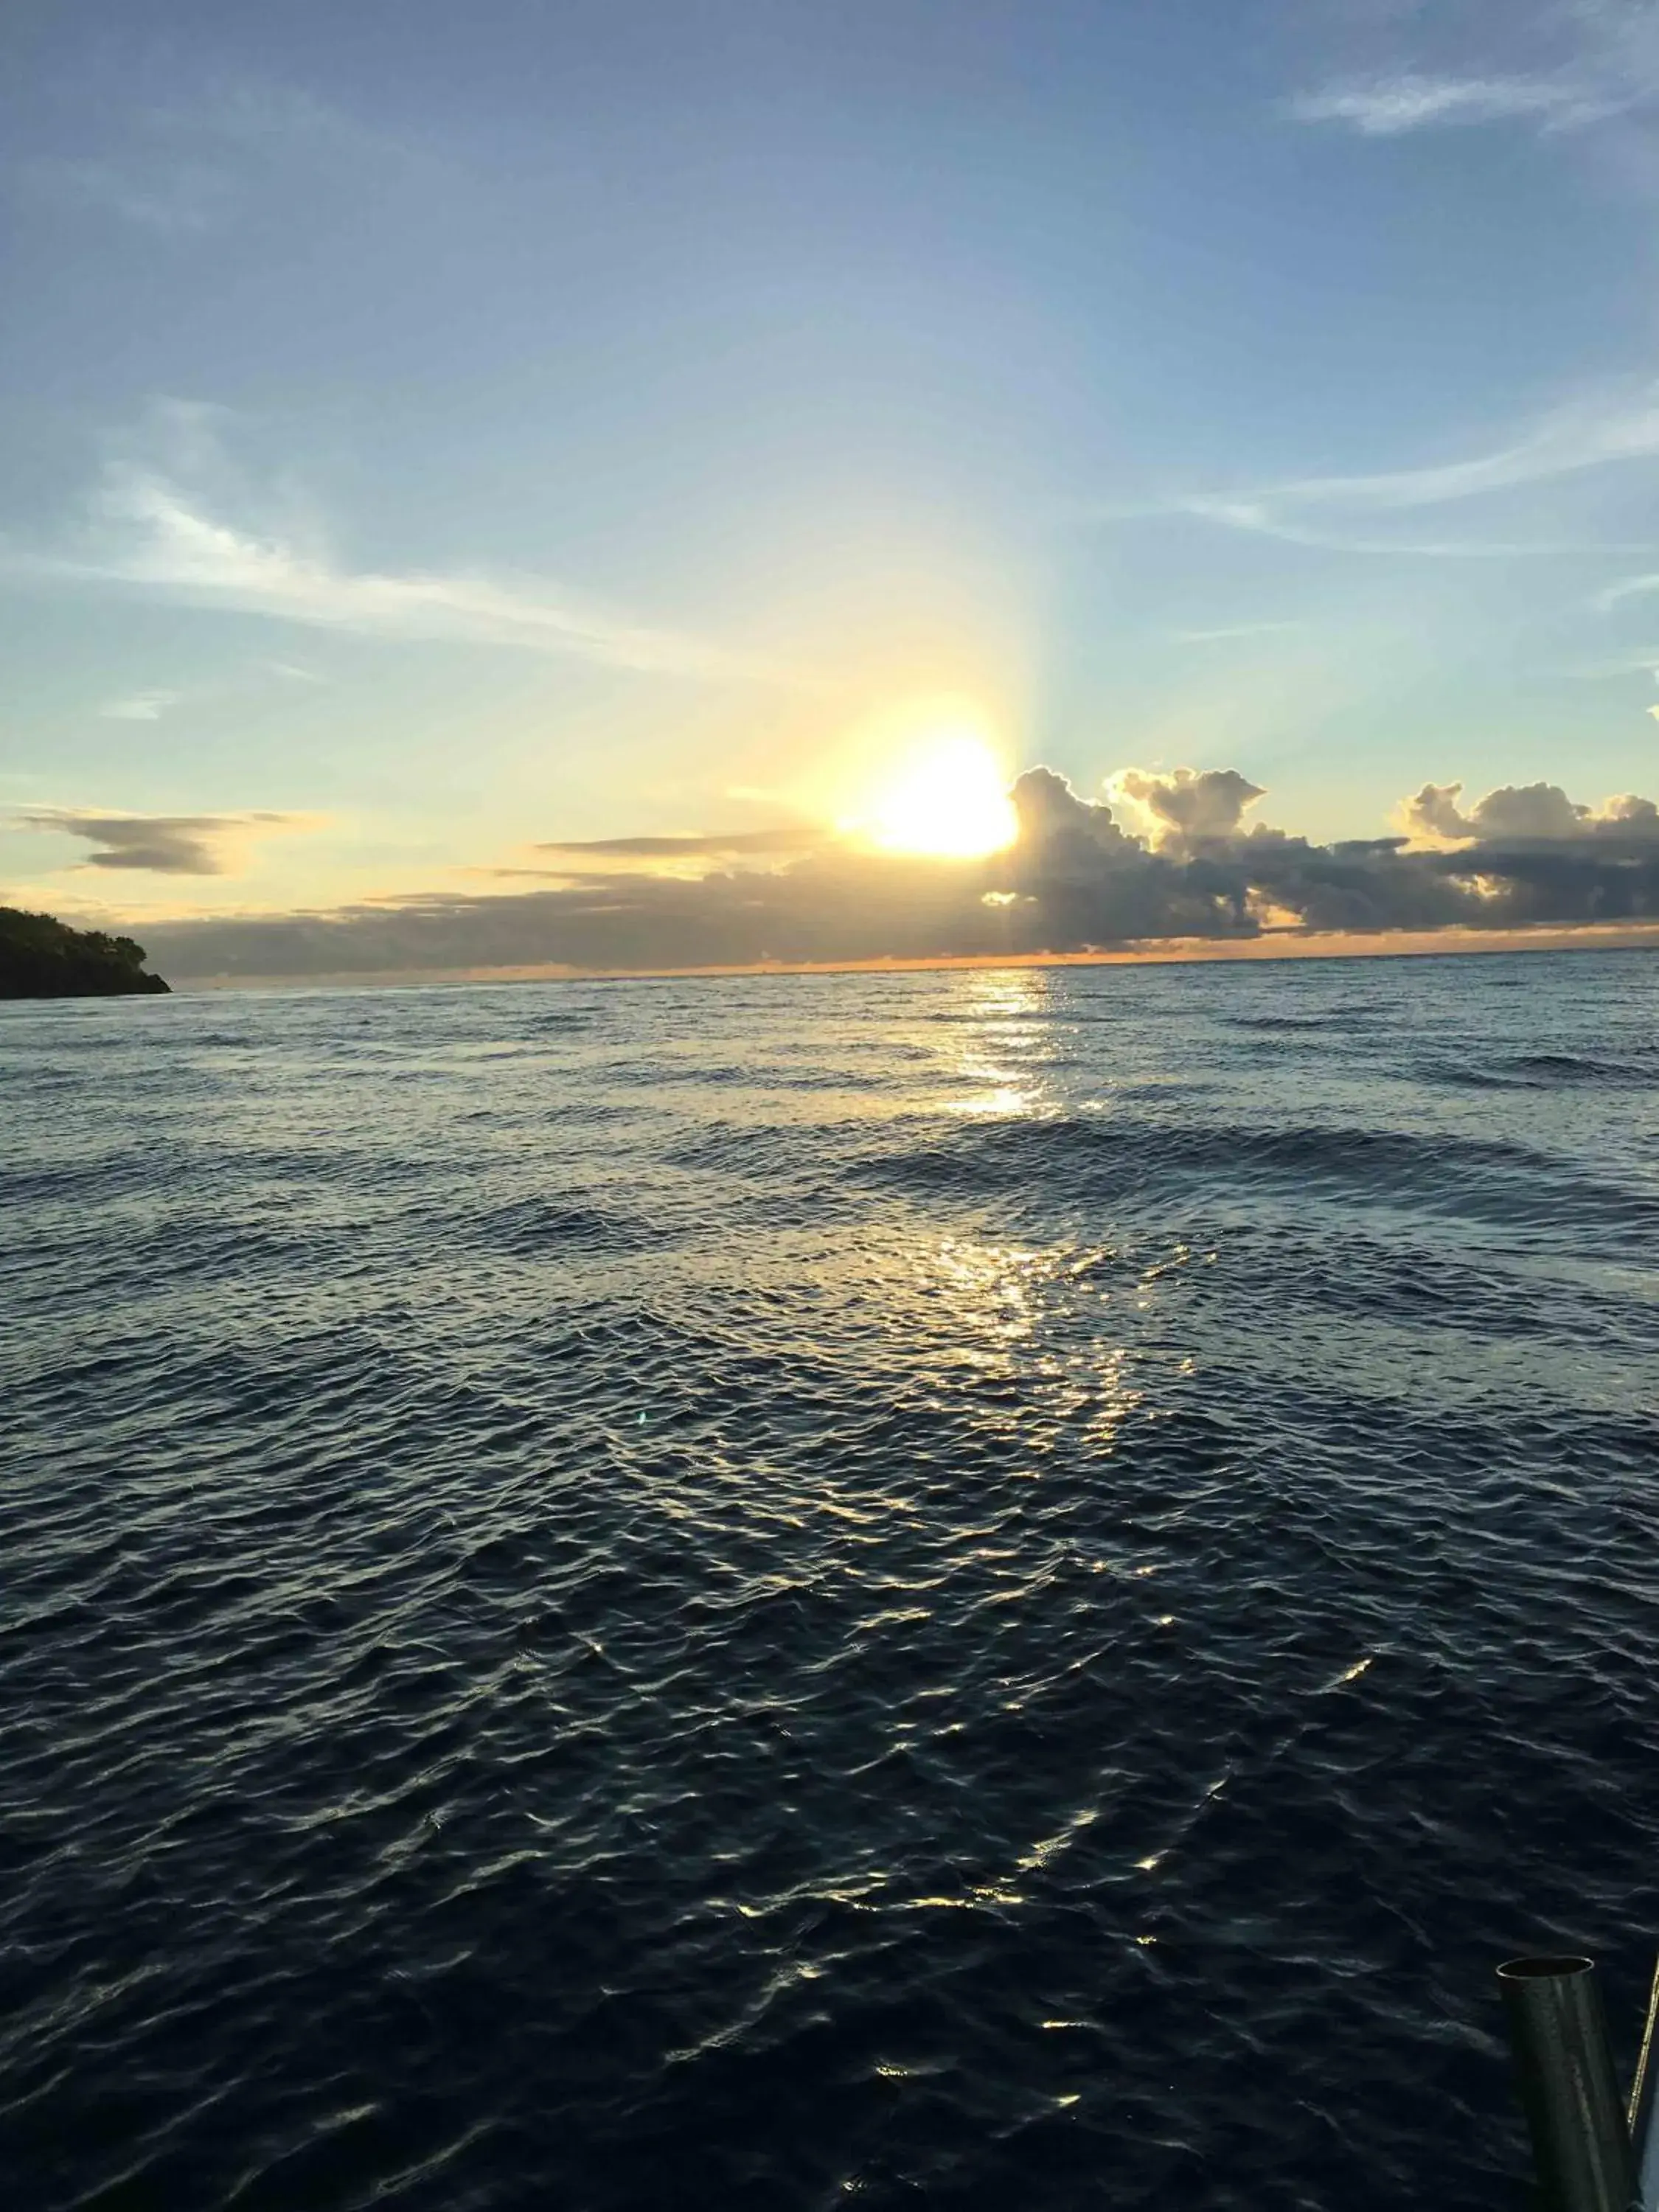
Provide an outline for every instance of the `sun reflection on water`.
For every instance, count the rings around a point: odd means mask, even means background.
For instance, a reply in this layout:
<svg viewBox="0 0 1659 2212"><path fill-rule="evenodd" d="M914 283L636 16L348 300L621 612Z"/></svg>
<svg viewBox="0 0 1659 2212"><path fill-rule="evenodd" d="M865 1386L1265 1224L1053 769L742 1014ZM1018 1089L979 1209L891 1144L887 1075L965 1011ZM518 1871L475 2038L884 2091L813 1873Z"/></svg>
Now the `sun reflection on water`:
<svg viewBox="0 0 1659 2212"><path fill-rule="evenodd" d="M1045 1018L1050 1012L1048 979L1038 971L994 971L973 978L964 1016L967 1025L956 1055L956 1073L971 1089L949 1103L948 1110L958 1115L1006 1119L1037 1116L1060 1111L1045 1073L1051 1054L1054 1030Z"/></svg>

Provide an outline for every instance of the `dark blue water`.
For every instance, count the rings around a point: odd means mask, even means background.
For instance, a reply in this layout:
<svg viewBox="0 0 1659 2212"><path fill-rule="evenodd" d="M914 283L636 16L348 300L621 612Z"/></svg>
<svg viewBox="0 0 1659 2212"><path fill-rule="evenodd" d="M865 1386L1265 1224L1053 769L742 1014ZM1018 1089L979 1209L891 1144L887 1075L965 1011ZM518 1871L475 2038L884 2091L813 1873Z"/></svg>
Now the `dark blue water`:
<svg viewBox="0 0 1659 2212"><path fill-rule="evenodd" d="M610 2212L657 2208L1490 2208L1514 2203L1524 2164L1490 1976L1498 1959L1536 1945L1599 1954L1627 2058L1659 1921L1659 960L1634 955L534 987L71 1004L0 1011L5 1251L0 1267L0 2160L20 2207Z"/></svg>

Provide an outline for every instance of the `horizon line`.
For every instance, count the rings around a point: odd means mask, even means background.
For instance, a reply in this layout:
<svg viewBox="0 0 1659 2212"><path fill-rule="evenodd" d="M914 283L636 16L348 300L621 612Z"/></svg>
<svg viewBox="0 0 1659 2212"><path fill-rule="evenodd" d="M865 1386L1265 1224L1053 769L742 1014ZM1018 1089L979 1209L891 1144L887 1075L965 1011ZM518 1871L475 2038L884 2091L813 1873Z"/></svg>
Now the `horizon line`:
<svg viewBox="0 0 1659 2212"><path fill-rule="evenodd" d="M282 975L185 974L170 986L174 995L186 996L239 990L430 988L555 981L575 983L805 975L1006 971L1082 967L1195 964L1309 959L1444 957L1517 952L1659 951L1659 919L1650 922L1534 926L1483 931L1454 926L1435 931L1268 932L1253 939L1146 939L1117 947L1055 953L884 956L866 959L704 963L678 967L580 967L557 963L516 963L490 967L329 971Z"/></svg>

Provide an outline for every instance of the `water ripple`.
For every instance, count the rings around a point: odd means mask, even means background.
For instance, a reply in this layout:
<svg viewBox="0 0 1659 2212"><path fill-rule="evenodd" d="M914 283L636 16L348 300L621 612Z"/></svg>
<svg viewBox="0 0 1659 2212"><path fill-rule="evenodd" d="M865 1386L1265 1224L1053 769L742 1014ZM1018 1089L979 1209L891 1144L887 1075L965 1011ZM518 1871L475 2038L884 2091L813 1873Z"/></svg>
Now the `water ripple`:
<svg viewBox="0 0 1659 2212"><path fill-rule="evenodd" d="M647 2208L1006 2207L1490 2207L1524 2170L1490 1984L1493 1960L1533 1943L1603 1953L1626 2045L1653 1930L1659 1433L1659 1113L1652 1101L1655 968L1630 956L447 990L0 1008L0 1067L12 1118L0 1279L0 2157L29 2207L642 2212Z"/></svg>

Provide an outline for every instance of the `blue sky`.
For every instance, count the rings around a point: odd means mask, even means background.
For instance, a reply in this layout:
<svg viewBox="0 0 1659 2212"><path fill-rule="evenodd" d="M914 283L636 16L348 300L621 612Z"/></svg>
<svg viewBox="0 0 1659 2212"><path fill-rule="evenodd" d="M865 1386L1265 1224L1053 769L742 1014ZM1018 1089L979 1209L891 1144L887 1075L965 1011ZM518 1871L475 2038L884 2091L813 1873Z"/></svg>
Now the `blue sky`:
<svg viewBox="0 0 1659 2212"><path fill-rule="evenodd" d="M1316 839L1373 835L1419 785L1559 782L1588 802L1657 782L1659 9L1589 0L480 0L287 1L278 9L10 0L0 40L0 202L9 340L0 356L0 884L21 902L131 917L300 908L486 884L544 841L746 829L843 805L908 702L969 702L1015 769L1047 762L1090 796L1126 769L1235 769L1267 791L1261 817ZM83 816L195 820L215 867L88 869Z"/></svg>

